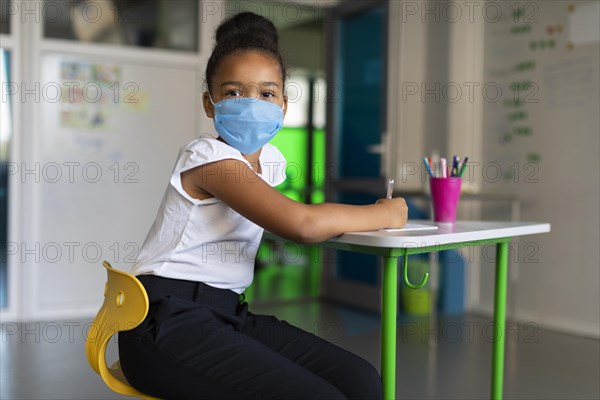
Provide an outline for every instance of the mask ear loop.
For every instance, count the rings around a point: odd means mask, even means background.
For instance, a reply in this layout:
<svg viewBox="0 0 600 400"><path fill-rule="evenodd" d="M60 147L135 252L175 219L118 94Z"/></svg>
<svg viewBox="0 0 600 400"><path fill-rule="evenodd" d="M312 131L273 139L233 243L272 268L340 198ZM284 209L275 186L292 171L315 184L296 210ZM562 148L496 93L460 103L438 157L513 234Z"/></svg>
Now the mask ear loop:
<svg viewBox="0 0 600 400"><path fill-rule="evenodd" d="M209 95L209 99L213 106L217 106L216 105L213 100L211 96L210 91L207 91Z"/></svg>

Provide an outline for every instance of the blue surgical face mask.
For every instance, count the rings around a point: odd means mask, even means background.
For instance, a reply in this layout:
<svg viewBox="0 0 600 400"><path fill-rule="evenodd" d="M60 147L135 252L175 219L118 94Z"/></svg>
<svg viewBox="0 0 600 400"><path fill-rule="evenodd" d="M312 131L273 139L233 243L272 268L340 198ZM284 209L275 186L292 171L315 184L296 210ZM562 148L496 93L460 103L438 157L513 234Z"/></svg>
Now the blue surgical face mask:
<svg viewBox="0 0 600 400"><path fill-rule="evenodd" d="M223 100L215 104L209 92L209 98L215 109L214 126L219 135L228 144L244 154L251 154L257 151L272 139L282 127L284 114L283 108L273 103L254 98L235 98Z"/></svg>

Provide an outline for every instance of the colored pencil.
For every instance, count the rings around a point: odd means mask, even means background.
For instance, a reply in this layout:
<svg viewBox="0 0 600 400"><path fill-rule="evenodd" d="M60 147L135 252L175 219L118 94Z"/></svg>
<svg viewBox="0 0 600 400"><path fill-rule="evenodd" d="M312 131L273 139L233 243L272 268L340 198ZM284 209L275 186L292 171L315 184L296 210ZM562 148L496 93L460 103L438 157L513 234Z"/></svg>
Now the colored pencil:
<svg viewBox="0 0 600 400"><path fill-rule="evenodd" d="M459 172L458 176L461 178L466 168L467 160L468 162L468 157L465 157Z"/></svg>
<svg viewBox="0 0 600 400"><path fill-rule="evenodd" d="M430 177L434 177L433 171L432 170L430 166L428 158L424 157L423 158L423 162L428 173L429 173Z"/></svg>

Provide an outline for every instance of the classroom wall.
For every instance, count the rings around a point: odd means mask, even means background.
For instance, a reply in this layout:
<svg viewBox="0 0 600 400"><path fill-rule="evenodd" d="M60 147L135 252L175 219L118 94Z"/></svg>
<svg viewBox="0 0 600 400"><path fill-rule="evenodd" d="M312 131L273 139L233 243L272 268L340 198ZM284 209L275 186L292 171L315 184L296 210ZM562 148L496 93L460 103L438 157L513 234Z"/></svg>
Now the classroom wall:
<svg viewBox="0 0 600 400"><path fill-rule="evenodd" d="M549 222L552 226L551 234L520 238L513 247L510 276L509 295L514 301L513 316L522 321L592 336L600 337L600 277L598 265L600 236L599 187L600 77L599 2L581 1L519 2L519 13L516 17L507 3L502 10L509 17L485 26L485 81L497 84L505 94L500 102L486 101L484 107L482 184L484 191L492 193L515 193L521 200L521 220ZM493 300L493 267L484 259L481 270L481 303L476 307L490 312ZM502 210L487 205L483 210L483 219L501 218Z"/></svg>
<svg viewBox="0 0 600 400"><path fill-rule="evenodd" d="M441 20L438 22L428 23L426 27L428 38L428 42L434 45L426 46L426 74L425 89L434 89L436 84L442 82L447 82L449 75L449 38L450 26L447 21ZM448 112L448 102L435 99L435 94L425 95L425 101L424 150L424 154L431 154L435 151L446 154L447 144L448 128L447 124Z"/></svg>

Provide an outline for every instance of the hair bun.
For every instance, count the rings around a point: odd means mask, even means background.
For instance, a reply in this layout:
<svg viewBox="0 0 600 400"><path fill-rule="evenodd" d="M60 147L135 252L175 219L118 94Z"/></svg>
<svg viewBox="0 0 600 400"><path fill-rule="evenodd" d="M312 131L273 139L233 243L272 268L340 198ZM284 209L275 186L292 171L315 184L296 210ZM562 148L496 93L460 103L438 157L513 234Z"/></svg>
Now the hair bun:
<svg viewBox="0 0 600 400"><path fill-rule="evenodd" d="M238 40L252 35L274 52L278 52L278 34L276 28L270 20L266 18L251 12L243 12L233 16L221 23L216 32L216 38L217 44L231 39Z"/></svg>
<svg viewBox="0 0 600 400"><path fill-rule="evenodd" d="M216 42L207 64L205 74L208 91L213 90L213 79L220 64L224 58L232 54L253 51L257 51L271 58L279 64L281 75L281 80L285 84L287 73L287 68L279 50L277 29L273 23L268 19L259 15L249 12L242 12L227 19L222 22L217 29L215 34Z"/></svg>

